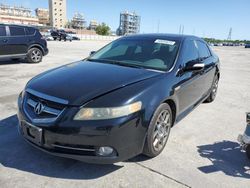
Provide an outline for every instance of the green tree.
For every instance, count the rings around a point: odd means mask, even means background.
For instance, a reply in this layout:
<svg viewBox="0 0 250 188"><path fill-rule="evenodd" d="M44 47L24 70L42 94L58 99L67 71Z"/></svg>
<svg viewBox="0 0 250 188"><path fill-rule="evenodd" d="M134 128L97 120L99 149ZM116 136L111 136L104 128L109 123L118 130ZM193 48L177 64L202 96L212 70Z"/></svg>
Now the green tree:
<svg viewBox="0 0 250 188"><path fill-rule="evenodd" d="M96 29L96 33L99 35L109 35L110 33L110 27L104 23L102 23L102 24L97 26Z"/></svg>

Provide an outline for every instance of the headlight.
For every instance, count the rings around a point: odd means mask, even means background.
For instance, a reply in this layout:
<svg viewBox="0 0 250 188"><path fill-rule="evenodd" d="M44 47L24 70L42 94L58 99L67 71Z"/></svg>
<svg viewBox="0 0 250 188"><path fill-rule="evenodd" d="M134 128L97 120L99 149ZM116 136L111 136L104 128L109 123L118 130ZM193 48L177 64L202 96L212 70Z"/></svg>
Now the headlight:
<svg viewBox="0 0 250 188"><path fill-rule="evenodd" d="M112 119L129 115L130 114L137 112L140 110L141 110L142 104L140 101L132 104L127 105L119 107L103 108L84 108L80 109L78 113L75 115L74 120L97 120Z"/></svg>

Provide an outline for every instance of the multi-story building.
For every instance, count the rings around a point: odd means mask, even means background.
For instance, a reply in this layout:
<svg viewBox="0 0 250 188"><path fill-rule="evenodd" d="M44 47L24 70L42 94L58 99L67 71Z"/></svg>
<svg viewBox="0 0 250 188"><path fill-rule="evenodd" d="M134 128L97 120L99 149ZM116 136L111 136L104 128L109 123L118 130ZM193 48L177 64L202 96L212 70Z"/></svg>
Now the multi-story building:
<svg viewBox="0 0 250 188"><path fill-rule="evenodd" d="M76 14L75 12L75 14L71 21L71 27L75 29L81 29L86 28L86 22L84 18L83 14L81 14L77 12Z"/></svg>
<svg viewBox="0 0 250 188"><path fill-rule="evenodd" d="M23 7L11 6L0 4L0 23L6 23L17 24L34 25L39 25L39 21L38 18L32 16L32 12L30 9Z"/></svg>
<svg viewBox="0 0 250 188"><path fill-rule="evenodd" d="M140 32L140 20L141 20L140 16L135 13L136 12L131 13L131 12L126 11L121 13L120 14L120 24L118 29L117 30L117 35L135 34Z"/></svg>
<svg viewBox="0 0 250 188"><path fill-rule="evenodd" d="M51 26L53 26L55 28L64 28L67 22L66 9L66 0L49 0L49 4L50 22Z"/></svg>
<svg viewBox="0 0 250 188"><path fill-rule="evenodd" d="M44 26L49 26L50 24L49 15L49 11L48 9L38 8L34 11L36 12L36 16L38 17L39 23L40 24Z"/></svg>
<svg viewBox="0 0 250 188"><path fill-rule="evenodd" d="M91 30L95 30L97 28L98 24L99 23L95 20L91 20L89 26L89 28L87 29Z"/></svg>

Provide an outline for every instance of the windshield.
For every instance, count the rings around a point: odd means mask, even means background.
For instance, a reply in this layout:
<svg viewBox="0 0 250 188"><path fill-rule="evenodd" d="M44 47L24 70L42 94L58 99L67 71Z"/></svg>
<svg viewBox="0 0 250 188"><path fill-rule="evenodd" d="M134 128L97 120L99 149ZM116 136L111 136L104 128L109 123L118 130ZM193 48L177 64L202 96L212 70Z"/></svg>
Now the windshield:
<svg viewBox="0 0 250 188"><path fill-rule="evenodd" d="M163 39L150 39L152 40L144 39L121 39L113 42L109 44L97 52L88 59L89 60L106 63L111 63L120 65L133 67L140 68L152 69L156 70L167 71L173 66L178 51L179 45L178 41Z"/></svg>

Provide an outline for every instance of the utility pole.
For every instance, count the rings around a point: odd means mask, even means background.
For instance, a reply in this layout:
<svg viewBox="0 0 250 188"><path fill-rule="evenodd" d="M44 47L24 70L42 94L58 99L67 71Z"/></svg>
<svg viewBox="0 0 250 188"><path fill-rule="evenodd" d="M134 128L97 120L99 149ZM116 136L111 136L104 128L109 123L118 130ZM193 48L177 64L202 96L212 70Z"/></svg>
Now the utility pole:
<svg viewBox="0 0 250 188"><path fill-rule="evenodd" d="M184 32L184 25L180 25L179 30L179 34L182 34L183 36Z"/></svg>
<svg viewBox="0 0 250 188"><path fill-rule="evenodd" d="M160 28L160 20L158 20L157 27L157 31L159 34Z"/></svg>
<svg viewBox="0 0 250 188"><path fill-rule="evenodd" d="M227 40L231 40L232 38L232 26L229 31L228 37Z"/></svg>

